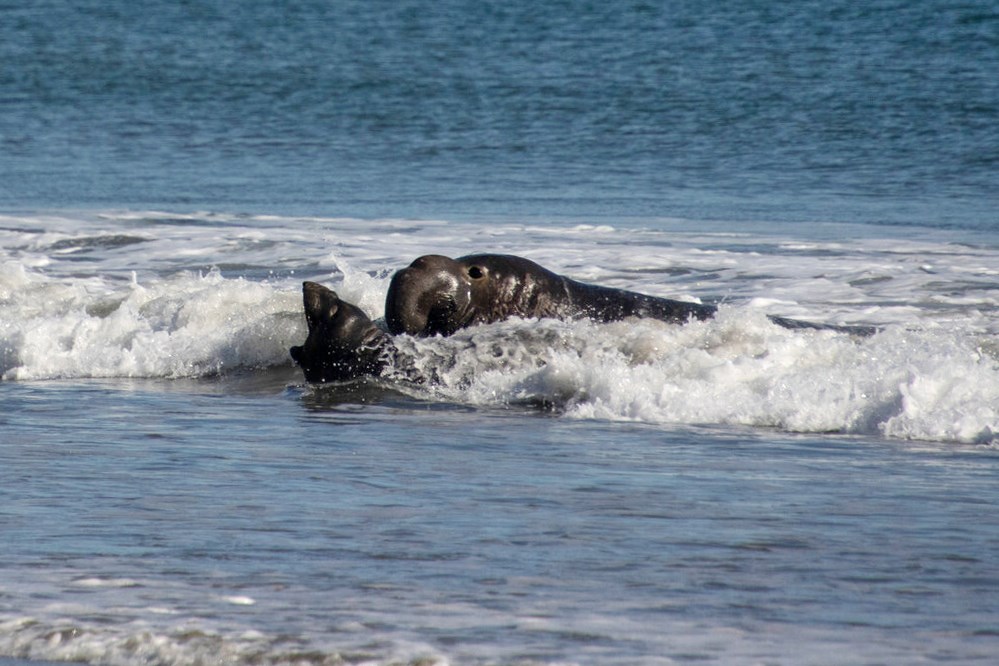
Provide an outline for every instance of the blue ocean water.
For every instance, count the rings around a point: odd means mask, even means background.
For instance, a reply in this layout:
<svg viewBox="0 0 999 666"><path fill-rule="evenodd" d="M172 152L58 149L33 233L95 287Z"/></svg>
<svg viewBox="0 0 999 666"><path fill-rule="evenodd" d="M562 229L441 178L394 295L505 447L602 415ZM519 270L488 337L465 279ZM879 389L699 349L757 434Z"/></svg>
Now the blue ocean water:
<svg viewBox="0 0 999 666"><path fill-rule="evenodd" d="M718 6L689 2L544 3L388 2L200 2L43 2L6 4L0 59L1 206L6 207L161 207L382 217L501 215L590 217L673 216L701 219L827 220L965 226L994 229L999 141L999 45L995 2L798 2L791 6L748 0Z"/></svg>
<svg viewBox="0 0 999 666"><path fill-rule="evenodd" d="M68 661L111 666L218 664L775 664L992 663L999 646L999 152L999 2L960 2L555 2L85 1L0 2L0 660ZM421 254L518 253L580 280L720 305L717 319L699 323L508 321L437 339L397 341L438 383L367 381L324 387L307 386L286 351L305 337L300 282L317 279L379 318L391 273ZM773 327L766 314L882 328L871 338Z"/></svg>

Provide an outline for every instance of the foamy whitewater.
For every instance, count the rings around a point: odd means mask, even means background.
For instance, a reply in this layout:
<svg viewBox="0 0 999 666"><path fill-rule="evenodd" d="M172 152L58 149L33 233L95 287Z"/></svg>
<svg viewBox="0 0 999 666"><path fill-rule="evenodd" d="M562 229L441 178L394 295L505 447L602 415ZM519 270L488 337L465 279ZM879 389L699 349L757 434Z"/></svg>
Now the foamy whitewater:
<svg viewBox="0 0 999 666"><path fill-rule="evenodd" d="M733 664L989 663L996 651L995 449L999 443L999 250L994 241L937 230L815 225L796 237L783 228L664 219L607 223L378 220L108 211L99 213L9 214L0 219L0 520L0 660L71 661L103 666L483 664L663 665L692 662ZM579 280L721 305L716 319L679 326L644 320L611 323L513 320L430 339L396 337L401 365L380 378L322 387L307 386L287 351L306 337L300 283L316 279L378 318L392 272L431 251L455 256L475 252L514 252ZM873 337L775 327L768 313L820 323L877 325ZM414 369L430 382L408 382Z"/></svg>
<svg viewBox="0 0 999 666"><path fill-rule="evenodd" d="M449 339L398 340L420 370L438 381L425 387L398 382L396 388L423 399L481 407L534 404L571 418L685 424L737 424L803 432L835 432L981 444L995 443L999 428L999 247L951 240L943 231L852 238L850 226L817 227L810 238L691 229L680 221L665 220L657 226L483 224L392 220L315 219L132 212L91 215L0 217L0 372L5 381L90 378L172 378L213 376L290 365L287 348L305 338L300 287L303 280L321 281L377 319L392 272L424 253L504 252L522 255L576 279L664 296L720 303L717 319L679 327L648 320L599 325L587 322L511 321L464 331ZM767 313L818 322L876 324L883 330L868 339L834 332L786 330L769 323Z"/></svg>

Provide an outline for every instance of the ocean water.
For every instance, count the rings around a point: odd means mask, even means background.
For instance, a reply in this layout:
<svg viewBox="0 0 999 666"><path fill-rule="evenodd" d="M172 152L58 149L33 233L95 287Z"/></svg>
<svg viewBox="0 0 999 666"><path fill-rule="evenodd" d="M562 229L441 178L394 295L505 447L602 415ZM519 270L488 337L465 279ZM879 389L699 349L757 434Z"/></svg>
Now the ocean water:
<svg viewBox="0 0 999 666"><path fill-rule="evenodd" d="M649 3L277 2L46 2L0 4L0 664L74 661L101 666L232 664L991 664L999 652L999 6L996 2ZM719 305L717 318L680 327L649 321L608 323L513 320L432 339L396 339L433 385L388 379L308 386L287 353L306 336L300 283L315 279L379 318L391 273L423 253L513 252L580 280ZM878 325L872 337L773 326L768 313L821 323Z"/></svg>

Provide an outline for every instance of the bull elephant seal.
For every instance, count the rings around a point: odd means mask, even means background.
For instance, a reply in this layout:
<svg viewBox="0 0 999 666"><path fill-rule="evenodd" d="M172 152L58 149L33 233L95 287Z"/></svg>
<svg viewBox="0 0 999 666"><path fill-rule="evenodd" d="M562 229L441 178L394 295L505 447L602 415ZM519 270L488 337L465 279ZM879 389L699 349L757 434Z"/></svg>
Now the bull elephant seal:
<svg viewBox="0 0 999 666"><path fill-rule="evenodd" d="M308 336L304 344L290 348L291 357L302 367L307 382L317 383L348 380L367 375L374 376L380 375L388 363L394 348L389 336L377 326L360 308L339 298L335 292L315 282L303 282L303 299L308 331Z"/></svg>
<svg viewBox="0 0 999 666"><path fill-rule="evenodd" d="M528 259L512 255L478 254L453 259L438 255L421 256L393 276L386 298L385 320L392 334L406 333L419 336L448 335L468 326L496 322L512 317L575 319L587 318L597 322L617 321L629 317L652 318L672 323L684 323L692 318L700 320L711 318L717 310L713 306L655 297L619 289L587 284L556 274Z"/></svg>
<svg viewBox="0 0 999 666"><path fill-rule="evenodd" d="M467 326L497 322L512 317L536 318L587 319L603 323L632 317L651 318L670 323L682 324L692 319L703 320L712 318L717 310L714 306L651 296L635 292L583 283L550 271L530 260L513 255L477 254L453 259L438 255L424 255L393 275L386 298L385 319L389 330L394 334L406 333L418 336L449 335ZM768 314L771 322L785 328L835 331L860 336L872 335L880 330L877 326L820 324Z"/></svg>

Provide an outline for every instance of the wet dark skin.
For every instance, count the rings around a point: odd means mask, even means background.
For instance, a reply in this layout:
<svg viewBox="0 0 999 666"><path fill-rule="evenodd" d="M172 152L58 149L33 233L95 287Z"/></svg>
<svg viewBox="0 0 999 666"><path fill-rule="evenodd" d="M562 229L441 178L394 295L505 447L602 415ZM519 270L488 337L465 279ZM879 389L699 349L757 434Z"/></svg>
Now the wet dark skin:
<svg viewBox="0 0 999 666"><path fill-rule="evenodd" d="M303 345L292 347L289 354L302 367L307 381L317 383L348 380L367 375L377 376L383 371L394 348L388 335L378 327L360 308L339 298L335 292L315 282L304 282L303 287L303 301L309 335Z"/></svg>
<svg viewBox="0 0 999 666"><path fill-rule="evenodd" d="M717 309L712 306L651 296L629 291L587 284L557 274L527 259L513 255L477 254L453 259L438 255L428 255L418 258L408 267L397 272L392 279L386 298L386 323L393 334L406 333L419 336L448 335L469 326L500 321L513 317L534 318L589 319L598 322L618 321L630 317L651 318L678 324L694 319L701 320L711 318Z"/></svg>
<svg viewBox="0 0 999 666"><path fill-rule="evenodd" d="M533 318L587 319L598 322L617 321L631 317L650 318L676 324L712 318L717 311L714 306L651 296L629 291L587 284L551 272L532 261L515 255L477 254L452 259L441 255L423 255L393 276L386 298L385 320L390 333L419 336L450 335L466 327L501 321L512 317ZM302 367L309 382L345 381L362 376L378 376L397 354L392 339L359 308L339 298L332 290L311 281L303 284L303 298L309 334L305 344L290 349L293 359ZM829 330L863 336L877 332L877 327L824 325L770 315L770 321L785 328Z"/></svg>

